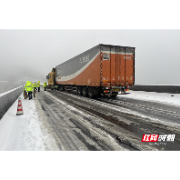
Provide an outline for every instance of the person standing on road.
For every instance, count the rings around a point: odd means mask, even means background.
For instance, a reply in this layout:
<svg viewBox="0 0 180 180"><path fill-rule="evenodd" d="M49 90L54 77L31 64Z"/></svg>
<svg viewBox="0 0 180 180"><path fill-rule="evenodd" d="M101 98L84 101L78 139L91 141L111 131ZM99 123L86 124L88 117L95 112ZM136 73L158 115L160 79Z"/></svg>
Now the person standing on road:
<svg viewBox="0 0 180 180"><path fill-rule="evenodd" d="M23 93L24 99L27 99L28 97L26 90L26 83L23 90Z"/></svg>
<svg viewBox="0 0 180 180"><path fill-rule="evenodd" d="M29 100L33 99L32 98L32 93L33 89L32 84L30 81L27 81L25 88L28 93Z"/></svg>
<svg viewBox="0 0 180 180"><path fill-rule="evenodd" d="M40 92L40 82L39 80L37 84L38 92Z"/></svg>
<svg viewBox="0 0 180 180"><path fill-rule="evenodd" d="M43 87L44 87L44 91L46 91L47 84L45 83L47 82L44 82Z"/></svg>
<svg viewBox="0 0 180 180"><path fill-rule="evenodd" d="M35 98L36 91L37 89L37 85L35 81L32 85L33 89L33 97Z"/></svg>

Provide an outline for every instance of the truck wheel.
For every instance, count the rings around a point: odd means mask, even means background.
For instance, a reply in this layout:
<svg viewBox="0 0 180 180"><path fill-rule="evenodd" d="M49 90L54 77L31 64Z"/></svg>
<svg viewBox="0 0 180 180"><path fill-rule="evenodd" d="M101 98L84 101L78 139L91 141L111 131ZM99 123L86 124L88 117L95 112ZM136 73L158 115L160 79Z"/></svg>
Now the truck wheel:
<svg viewBox="0 0 180 180"><path fill-rule="evenodd" d="M60 91L64 91L64 86L60 86Z"/></svg>
<svg viewBox="0 0 180 180"><path fill-rule="evenodd" d="M82 95L83 94L82 89L81 87L77 87L77 91L78 95Z"/></svg>
<svg viewBox="0 0 180 180"><path fill-rule="evenodd" d="M89 98L93 98L94 96L94 89L93 88L89 88L88 91L88 96Z"/></svg>
<svg viewBox="0 0 180 180"><path fill-rule="evenodd" d="M50 84L50 89L53 90L52 84L51 86Z"/></svg>
<svg viewBox="0 0 180 180"><path fill-rule="evenodd" d="M101 98L101 94L97 94L96 97L97 98Z"/></svg>
<svg viewBox="0 0 180 180"><path fill-rule="evenodd" d="M122 93L125 94L126 92L124 88L123 87L121 90L121 95Z"/></svg>
<svg viewBox="0 0 180 180"><path fill-rule="evenodd" d="M111 97L115 98L118 94L118 92L116 92L112 94Z"/></svg>
<svg viewBox="0 0 180 180"><path fill-rule="evenodd" d="M88 93L87 88L85 87L83 87L83 91L82 92L84 97L87 97Z"/></svg>
<svg viewBox="0 0 180 180"><path fill-rule="evenodd" d="M98 97L96 98L101 98L101 91L99 90L96 96Z"/></svg>

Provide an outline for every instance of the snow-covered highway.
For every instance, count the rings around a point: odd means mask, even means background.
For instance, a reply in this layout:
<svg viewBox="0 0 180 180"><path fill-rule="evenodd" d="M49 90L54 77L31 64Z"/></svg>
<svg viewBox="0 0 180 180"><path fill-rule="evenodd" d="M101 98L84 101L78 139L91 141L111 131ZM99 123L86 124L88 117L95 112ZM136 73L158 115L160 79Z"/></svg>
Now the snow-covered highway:
<svg viewBox="0 0 180 180"><path fill-rule="evenodd" d="M50 90L46 92L42 91L38 93L36 98L31 100L23 99L21 94L24 113L22 116L16 116L17 106L17 100L0 121L0 150L77 150L75 151L84 150L114 150L170 150L180 150L180 109L179 102L180 96L178 93L171 97L171 94L142 92L138 91L130 91L130 94L120 94L114 99L103 98L99 99L91 99L79 96L74 93L55 91ZM175 134L176 137L174 142L167 142L166 145L157 145L141 142L142 136L144 134Z"/></svg>

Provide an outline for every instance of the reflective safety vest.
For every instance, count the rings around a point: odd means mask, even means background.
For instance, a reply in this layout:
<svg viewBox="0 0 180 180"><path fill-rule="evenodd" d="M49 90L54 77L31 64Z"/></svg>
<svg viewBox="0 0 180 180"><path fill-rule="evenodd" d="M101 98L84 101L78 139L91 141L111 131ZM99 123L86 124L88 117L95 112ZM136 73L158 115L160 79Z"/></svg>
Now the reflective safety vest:
<svg viewBox="0 0 180 180"><path fill-rule="evenodd" d="M47 86L46 81L43 85L43 87L46 87Z"/></svg>
<svg viewBox="0 0 180 180"><path fill-rule="evenodd" d="M25 88L27 92L32 92L33 90L33 88L31 82L27 82Z"/></svg>
<svg viewBox="0 0 180 180"><path fill-rule="evenodd" d="M26 86L29 81L28 80L24 86L24 89L22 90L26 91Z"/></svg>
<svg viewBox="0 0 180 180"><path fill-rule="evenodd" d="M38 87L40 87L40 81L38 81L37 86Z"/></svg>
<svg viewBox="0 0 180 180"><path fill-rule="evenodd" d="M33 90L37 87L37 84L35 83L32 84Z"/></svg>

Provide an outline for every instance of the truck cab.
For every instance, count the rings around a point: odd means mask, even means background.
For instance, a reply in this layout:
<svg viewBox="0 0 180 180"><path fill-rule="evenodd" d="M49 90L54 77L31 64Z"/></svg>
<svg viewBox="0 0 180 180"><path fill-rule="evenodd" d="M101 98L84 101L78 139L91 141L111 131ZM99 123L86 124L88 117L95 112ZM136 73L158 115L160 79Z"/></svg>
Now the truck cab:
<svg viewBox="0 0 180 180"><path fill-rule="evenodd" d="M55 88L55 68L52 68L52 70L46 77L46 79L48 79L47 89L51 89L51 90Z"/></svg>

